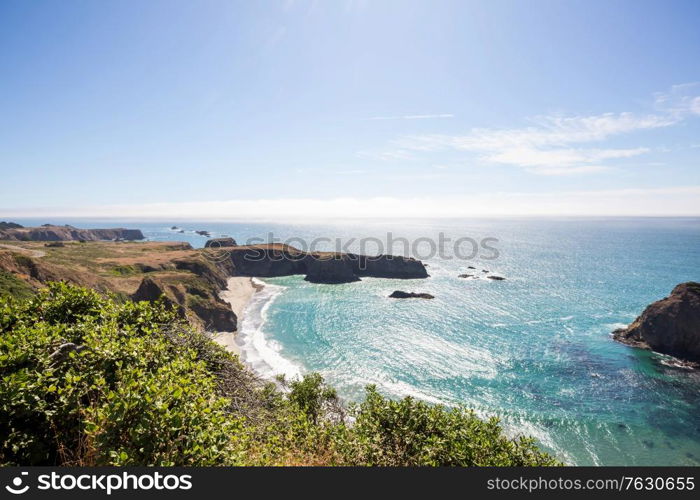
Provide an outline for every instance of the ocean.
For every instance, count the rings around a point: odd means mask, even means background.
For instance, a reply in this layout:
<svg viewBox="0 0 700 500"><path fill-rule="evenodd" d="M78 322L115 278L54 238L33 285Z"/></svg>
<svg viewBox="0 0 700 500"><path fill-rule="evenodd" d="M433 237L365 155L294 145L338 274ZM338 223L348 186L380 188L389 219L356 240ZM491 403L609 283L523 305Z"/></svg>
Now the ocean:
<svg viewBox="0 0 700 500"><path fill-rule="evenodd" d="M230 235L242 244L251 238L269 239L270 234L299 248L315 242L315 249L334 250L337 237L349 252L391 253L386 244L389 232L394 240L393 253L416 252L428 266L428 280L395 280L368 278L352 284L326 285L306 283L301 276L267 279L248 307L238 340L246 362L266 378L282 373L292 377L312 371L321 372L346 400L360 400L366 384L375 384L382 393L394 397L410 396L435 403L472 408L481 416L498 416L508 433L532 435L542 447L570 465L700 465L700 372L676 366L671 358L615 343L610 335L614 329L628 324L650 303L668 295L677 283L700 279L700 218L526 218L518 219L363 221L306 224L182 222L64 221L80 227L139 227L150 240L188 241L198 248L207 240L193 230L209 230L213 236ZM429 292L434 300L396 300L386 297L394 290ZM169 229L172 224L187 230L183 234ZM488 274L506 278L500 282L486 278Z"/></svg>

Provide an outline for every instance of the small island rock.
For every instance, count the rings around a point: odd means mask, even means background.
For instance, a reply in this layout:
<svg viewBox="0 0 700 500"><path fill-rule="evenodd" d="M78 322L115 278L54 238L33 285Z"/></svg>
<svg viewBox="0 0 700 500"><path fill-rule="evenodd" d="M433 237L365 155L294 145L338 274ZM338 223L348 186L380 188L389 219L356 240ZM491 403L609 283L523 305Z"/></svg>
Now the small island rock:
<svg viewBox="0 0 700 500"><path fill-rule="evenodd" d="M434 299L434 296L428 293L424 293L406 292L397 290L393 292L389 295L389 298L396 298L400 299L411 298Z"/></svg>

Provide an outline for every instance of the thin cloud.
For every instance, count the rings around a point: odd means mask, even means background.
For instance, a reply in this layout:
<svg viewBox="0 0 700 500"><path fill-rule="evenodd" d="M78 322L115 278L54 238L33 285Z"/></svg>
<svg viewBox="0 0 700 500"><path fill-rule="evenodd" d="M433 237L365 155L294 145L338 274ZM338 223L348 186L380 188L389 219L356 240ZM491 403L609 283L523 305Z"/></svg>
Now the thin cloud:
<svg viewBox="0 0 700 500"><path fill-rule="evenodd" d="M420 114L397 116L376 116L367 119L369 120L410 120L433 119L439 119L454 118L455 115L447 113L440 114Z"/></svg>
<svg viewBox="0 0 700 500"><path fill-rule="evenodd" d="M481 160L491 163L518 166L534 174L547 175L563 175L599 172L610 168L601 161L629 158L649 153L650 149L645 147L622 149L600 148L583 148L583 144L605 141L613 137L639 131L659 129L675 125L692 115L700 114L700 92L698 84L675 85L668 92L655 94L655 106L658 112L650 114L637 114L628 112L583 116L546 115L532 118L530 127L496 129L488 128L474 128L469 133L461 135L431 134L406 136L392 142L392 150L375 153L376 158L395 159L391 152L427 154L433 152L460 151L476 153Z"/></svg>
<svg viewBox="0 0 700 500"><path fill-rule="evenodd" d="M393 149L395 150L379 151L359 151L355 154L358 158L368 160L392 161L401 160L411 160L415 159L415 155L410 151L399 149Z"/></svg>
<svg viewBox="0 0 700 500"><path fill-rule="evenodd" d="M700 82L691 82L682 84L674 85L666 92L658 92L654 94L655 100L655 107L659 110L681 119L689 115L700 115L700 86Z"/></svg>

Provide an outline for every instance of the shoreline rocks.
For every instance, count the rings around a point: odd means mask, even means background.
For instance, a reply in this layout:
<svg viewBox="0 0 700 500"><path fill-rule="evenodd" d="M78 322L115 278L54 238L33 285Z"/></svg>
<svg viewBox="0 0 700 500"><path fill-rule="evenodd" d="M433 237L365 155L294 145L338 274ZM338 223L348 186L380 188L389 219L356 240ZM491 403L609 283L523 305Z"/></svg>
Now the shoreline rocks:
<svg viewBox="0 0 700 500"><path fill-rule="evenodd" d="M646 307L640 316L626 328L617 329L613 333L613 338L619 342L635 347L647 349L688 361L696 365L700 365L700 283L694 282L686 282L676 286L668 297L655 302Z"/></svg>

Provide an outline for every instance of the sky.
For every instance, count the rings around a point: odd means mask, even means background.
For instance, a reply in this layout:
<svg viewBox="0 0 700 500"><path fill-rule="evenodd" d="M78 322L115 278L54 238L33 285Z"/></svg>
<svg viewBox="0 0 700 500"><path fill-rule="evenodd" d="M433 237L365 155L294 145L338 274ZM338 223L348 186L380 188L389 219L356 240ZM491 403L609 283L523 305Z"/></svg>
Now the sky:
<svg viewBox="0 0 700 500"><path fill-rule="evenodd" d="M366 0L156 1L43 1L3 0L0 4L0 220L14 217L71 216L217 219L333 217L430 217L512 215L700 215L700 1L518 1Z"/></svg>

